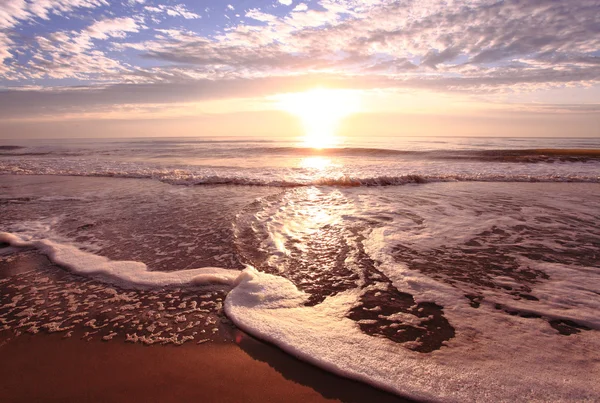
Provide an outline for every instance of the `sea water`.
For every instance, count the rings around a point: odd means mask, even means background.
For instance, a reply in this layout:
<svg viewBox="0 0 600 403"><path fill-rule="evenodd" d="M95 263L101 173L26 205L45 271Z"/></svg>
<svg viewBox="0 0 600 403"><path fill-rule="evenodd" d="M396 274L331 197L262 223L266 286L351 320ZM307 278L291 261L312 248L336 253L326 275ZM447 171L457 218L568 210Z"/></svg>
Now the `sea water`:
<svg viewBox="0 0 600 403"><path fill-rule="evenodd" d="M600 226L600 139L387 138L349 139L332 149L312 149L298 139L166 139L5 141L0 146L0 236L3 267L15 267L30 254L42 253L62 269L28 271L0 277L0 335L13 336L25 332L84 332L85 338L120 339L147 344L201 342L216 338L222 320L230 320L242 329L324 369L371 384L403 396L437 400L599 400L600 367Z"/></svg>

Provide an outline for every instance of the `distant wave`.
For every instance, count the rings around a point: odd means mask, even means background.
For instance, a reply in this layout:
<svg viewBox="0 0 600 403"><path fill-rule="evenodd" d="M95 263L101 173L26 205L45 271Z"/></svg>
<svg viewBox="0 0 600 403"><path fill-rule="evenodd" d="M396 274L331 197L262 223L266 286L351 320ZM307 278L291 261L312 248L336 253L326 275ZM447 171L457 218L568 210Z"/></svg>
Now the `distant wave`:
<svg viewBox="0 0 600 403"><path fill-rule="evenodd" d="M425 151L403 150L376 148L354 147L325 148L321 149L306 147L254 147L252 148L239 148L234 151L241 153L275 155L322 156L337 156L402 157L418 159L439 160L459 160L505 162L531 163L546 162L575 162L600 161L600 149L544 149L470 150L445 150Z"/></svg>
<svg viewBox="0 0 600 403"><path fill-rule="evenodd" d="M501 174L476 174L420 175L413 174L393 176L387 175L368 177L343 176L335 177L322 177L309 180L291 180L279 178L268 179L258 178L214 175L210 176L204 176L186 175L180 176L163 173L141 172L93 172L59 171L53 172L29 170L17 170L9 171L0 169L0 174L29 175L74 176L140 179L151 179L174 185L190 186L213 185L284 187L324 186L341 187L362 187L395 186L410 184L421 184L439 182L508 182L533 183L537 182L554 183L600 183L600 174L594 176L568 175L561 176L554 174L541 176Z"/></svg>
<svg viewBox="0 0 600 403"><path fill-rule="evenodd" d="M129 142L128 144L142 144L162 146L158 149L151 147L121 148L108 150L104 149L49 150L42 147L0 146L0 157L49 156L47 157L84 156L88 157L117 155L122 156L131 156L142 155L147 158L158 160L165 158L189 157L191 153L197 158L214 157L216 152L222 158L232 157L281 156L290 156L303 157L307 156L360 157L392 159L472 161L514 163L532 163L577 162L600 161L600 149L533 149L443 150L435 150L423 151L360 147L337 147L320 149L307 147L294 147L290 146L272 147L260 145L256 146L251 144L268 143L268 141L245 142L248 146L237 146L214 150L207 148L187 148L173 147L164 148L165 145L170 144L178 146L197 143L243 143L237 140L223 141L197 141L182 142L172 141L142 142Z"/></svg>
<svg viewBox="0 0 600 403"><path fill-rule="evenodd" d="M82 156L86 155L82 152L67 152L63 151L59 152L53 151L32 151L30 152L0 152L0 156L16 157L31 156L42 156L65 157L72 157Z"/></svg>
<svg viewBox="0 0 600 403"><path fill-rule="evenodd" d="M18 156L45 156L55 154L53 155L58 155L57 153L47 152L26 152L12 153L0 152L0 156L9 156L13 157Z"/></svg>
<svg viewBox="0 0 600 403"><path fill-rule="evenodd" d="M446 150L424 151L389 149L381 148L353 147L325 148L321 149L306 147L244 147L242 148L229 148L226 153L230 155L262 156L277 155L303 156L356 157L370 157L395 158L422 160L458 160L490 162L523 163L583 162L592 161L600 161L600 149L526 149L520 150L516 149L508 150Z"/></svg>
<svg viewBox="0 0 600 403"><path fill-rule="evenodd" d="M402 185L412 183L426 183L430 181L426 178L418 175L404 175L392 177L383 176L368 178L362 178L346 176L334 178L319 178L314 180L304 181L282 180L277 179L271 180L267 180L247 178L213 176L209 177L189 179L162 179L163 182L179 185L231 185L254 186L291 187L318 186L350 187L369 186L387 186Z"/></svg>
<svg viewBox="0 0 600 403"><path fill-rule="evenodd" d="M140 140L123 142L121 141L115 141L110 143L115 144L133 144L158 145L173 144L177 145L194 144L207 144L224 143L229 144L244 143L248 144L257 143L272 143L276 142L275 140L259 139L234 139L214 140L206 139L202 140L198 139L198 140L193 139L189 140L177 139L172 140L166 139L161 140Z"/></svg>
<svg viewBox="0 0 600 403"><path fill-rule="evenodd" d="M423 154L423 152L402 150L376 148L354 147L325 148L297 147L262 147L258 148L251 148L249 151L258 153L271 154L307 155L312 156L322 155L329 156L356 156L367 155L371 156L382 155L388 155L392 156L397 155L416 155Z"/></svg>
<svg viewBox="0 0 600 403"><path fill-rule="evenodd" d="M424 175L400 175L395 176L356 177L346 176L331 178L319 178L314 180L304 181L272 180L264 180L247 178L225 177L215 176L211 177L188 179L161 179L161 181L177 185L233 185L256 186L291 187L316 186L353 187L399 186L409 184L421 184L439 182L526 182L533 183L537 182L600 183L600 176L594 177L579 177L575 176L565 177L550 176L536 177L525 175L451 175L444 176Z"/></svg>
<svg viewBox="0 0 600 403"><path fill-rule="evenodd" d="M471 151L463 152L459 151L439 152L440 159L457 159L502 162L534 163L543 162L577 162L600 161L600 150L596 149L527 149L523 150L491 150Z"/></svg>
<svg viewBox="0 0 600 403"><path fill-rule="evenodd" d="M8 145L0 145L0 150L15 150L25 148L21 146Z"/></svg>

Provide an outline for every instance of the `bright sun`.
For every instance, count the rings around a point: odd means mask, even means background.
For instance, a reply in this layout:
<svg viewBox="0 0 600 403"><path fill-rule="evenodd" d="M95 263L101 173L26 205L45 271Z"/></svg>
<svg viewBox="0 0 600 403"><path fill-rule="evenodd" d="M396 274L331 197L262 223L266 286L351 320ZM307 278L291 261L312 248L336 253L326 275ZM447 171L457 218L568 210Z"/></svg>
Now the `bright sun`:
<svg viewBox="0 0 600 403"><path fill-rule="evenodd" d="M305 131L304 144L309 147L318 148L330 147L337 144L336 132L340 122L343 118L358 111L360 106L360 97L356 91L327 89L313 89L301 93L285 94L278 97L280 108L300 117L303 123Z"/></svg>

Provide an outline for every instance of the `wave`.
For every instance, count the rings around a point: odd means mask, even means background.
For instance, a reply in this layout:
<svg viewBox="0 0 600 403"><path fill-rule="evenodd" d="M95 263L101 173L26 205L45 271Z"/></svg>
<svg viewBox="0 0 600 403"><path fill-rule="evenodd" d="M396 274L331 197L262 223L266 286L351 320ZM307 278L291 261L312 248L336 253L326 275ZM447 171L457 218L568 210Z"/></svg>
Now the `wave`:
<svg viewBox="0 0 600 403"><path fill-rule="evenodd" d="M439 182L568 182L591 183L600 183L600 177L580 177L576 176L562 177L550 175L542 177L537 177L526 175L448 175L444 176L428 175L411 175L360 177L345 176L330 178L326 177L305 181L273 180L266 180L230 177L209 177L197 179L181 180L164 179L163 182L182 185L212 185L216 184L233 185L288 187L319 186L346 187L363 187L396 186L411 184L421 184Z"/></svg>
<svg viewBox="0 0 600 403"><path fill-rule="evenodd" d="M80 149L76 150L54 149L49 149L45 147L0 146L0 157L45 156L53 157L80 156L108 156L116 154L123 156L145 155L152 159L184 157L193 152L195 157L200 158L208 156L214 157L215 149L202 148L182 149L181 145L206 144L230 144L243 143L245 146L217 150L222 157L256 156L286 156L305 157L314 156L383 158L387 160L395 158L413 160L440 160L521 163L539 163L600 161L600 149L550 148L524 149L487 149L405 150L389 148L351 147L314 148L308 147L280 146L262 146L270 141L255 141L251 142L233 141L214 141L206 140L202 141L179 142L175 141L145 142L129 142L130 145L145 145L146 147L110 149ZM178 146L166 148L164 146ZM256 147L252 144L261 144Z"/></svg>
<svg viewBox="0 0 600 403"><path fill-rule="evenodd" d="M217 284L232 285L240 274L239 270L210 267L182 270L170 272L150 271L144 263L136 261L116 261L81 250L72 245L54 242L48 239L25 239L18 235L0 231L0 244L4 243L16 247L26 247L35 248L48 257L52 262L77 274L98 277L107 282L124 288L141 289L163 287L200 286L198 285Z"/></svg>
<svg viewBox="0 0 600 403"><path fill-rule="evenodd" d="M600 175L561 175L554 173L550 173L542 175L512 174L459 174L437 175L424 174L392 175L384 175L368 177L350 176L322 177L304 180L300 179L272 178L274 179L216 175L202 176L191 174L180 175L170 172L114 172L110 171L102 172L74 172L66 170L60 170L54 172L16 169L12 170L0 168L0 174L29 175L72 176L136 179L149 179L156 180L173 185L191 186L214 185L285 187L323 186L340 187L373 187L396 186L411 184L422 184L440 182L489 182L544 183L600 183Z"/></svg>
<svg viewBox="0 0 600 403"><path fill-rule="evenodd" d="M148 140L126 141L127 144L133 144L156 145L173 144L177 145L194 144L216 144L221 143L230 144L243 143L247 144L258 143L275 143L275 140L261 139L213 139L215 140L207 139L202 140L196 139L186 140L180 139L166 139L164 140ZM123 141L112 141L111 144L123 144Z"/></svg>
<svg viewBox="0 0 600 403"><path fill-rule="evenodd" d="M74 157L83 156L87 154L82 151L38 151L34 150L30 151L23 151L26 147L19 147L10 149L4 148L5 149L0 148L0 150L7 150L11 151L13 150L18 152L0 152L0 157L12 157L35 156L41 156L64 157Z"/></svg>
<svg viewBox="0 0 600 403"><path fill-rule="evenodd" d="M482 161L505 162L530 163L549 162L547 163L558 162L577 162L600 161L600 150L596 149L526 149L522 150L485 150L462 152L464 151L446 152L439 153L439 159L477 160Z"/></svg>
<svg viewBox="0 0 600 403"><path fill-rule="evenodd" d="M32 152L12 153L0 152L0 156L9 156L13 157L18 156L43 156L54 155L58 155L57 153L47 152Z"/></svg>
<svg viewBox="0 0 600 403"><path fill-rule="evenodd" d="M381 155L397 156L402 155L416 155L423 154L423 152L418 151L375 148L359 147L341 147L323 148L301 147L259 147L250 149L255 152L270 154L284 154L308 156L324 155L325 156L363 156L368 155L372 156Z"/></svg>
<svg viewBox="0 0 600 403"><path fill-rule="evenodd" d="M21 146L5 145L0 145L0 150L7 150L11 151L12 150L16 150L21 149L26 147Z"/></svg>
<svg viewBox="0 0 600 403"><path fill-rule="evenodd" d="M475 150L446 150L424 151L377 148L357 147L312 148L308 147L253 147L247 148L230 149L229 152L264 155L324 156L353 157L357 156L374 157L398 157L414 159L435 160L457 160L524 163L555 162L575 162L600 161L600 149L537 149Z"/></svg>

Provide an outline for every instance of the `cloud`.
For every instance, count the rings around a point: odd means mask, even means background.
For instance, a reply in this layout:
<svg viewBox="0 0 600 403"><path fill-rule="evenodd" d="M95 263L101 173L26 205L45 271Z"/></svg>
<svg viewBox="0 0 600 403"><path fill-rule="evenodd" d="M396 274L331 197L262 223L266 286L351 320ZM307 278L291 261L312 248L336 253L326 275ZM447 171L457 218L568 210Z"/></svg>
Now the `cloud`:
<svg viewBox="0 0 600 403"><path fill-rule="evenodd" d="M172 62L189 64L219 77L219 72L236 77L253 77L277 74L295 74L306 69L331 72L352 76L370 74L396 75L396 81L405 82L421 72L420 82L429 86L438 83L441 89L462 87L473 90L478 88L487 91L492 87L506 88L527 83L538 86L569 82L595 82L597 78L597 56L590 54L600 48L600 16L590 11L600 4L598 0L583 0L569 4L548 0L525 2L519 0L455 2L456 7L448 7L444 1L435 1L402 3L389 1L355 0L342 3L331 0L321 0L322 11L313 10L281 16L257 9L247 10L246 17L263 25L252 22L237 25L226 32L211 38L191 33L184 36L173 37L129 45L145 51L145 57ZM302 3L295 8L302 10L309 8ZM438 75L430 75L433 68Z"/></svg>
<svg viewBox="0 0 600 403"><path fill-rule="evenodd" d="M423 58L420 65L436 68L438 64L439 64L451 61L461 54L461 49L457 48L450 47L441 51L433 50L429 51Z"/></svg>
<svg viewBox="0 0 600 403"><path fill-rule="evenodd" d="M292 5L293 1L291 0L278 0L280 4L282 4L288 6Z"/></svg>
<svg viewBox="0 0 600 403"><path fill-rule="evenodd" d="M316 85L331 88L354 88L366 90L377 90L397 88L415 94L431 88L425 82L413 81L400 83L389 80L360 79L352 80L331 76L305 76L303 77L277 77L248 80L244 79L236 79L219 81L211 80L197 80L191 81L123 85L122 84L62 91L58 89L53 91L34 89L27 91L18 91L0 92L0 118L16 120L30 116L45 116L52 119L66 114L75 117L103 111L120 110L122 105L138 105L140 110L145 110L147 105L160 105L167 111L178 103L189 103L237 98L258 98L278 93L301 91ZM598 109L592 105L530 105L513 105L512 112L585 114L590 116L591 121L597 120ZM480 98L478 105L485 108L486 103L482 103ZM506 118L512 118L509 113ZM437 90L437 86L432 87Z"/></svg>
<svg viewBox="0 0 600 403"><path fill-rule="evenodd" d="M188 10L186 6L182 4L172 5L164 5L162 4L157 6L146 6L145 9L150 12L159 14L164 13L172 17L182 17L186 19L198 19L202 16L189 10Z"/></svg>
<svg viewBox="0 0 600 403"><path fill-rule="evenodd" d="M97 21L86 29L85 31L91 38L100 39L106 39L110 37L124 38L128 32L139 32L140 26L133 18L127 17L123 17L121 18L106 19Z"/></svg>
<svg viewBox="0 0 600 403"><path fill-rule="evenodd" d="M17 24L21 20L26 20L32 16L27 10L27 3L23 0L3 0L0 4L0 29L4 29L12 27Z"/></svg>
<svg viewBox="0 0 600 403"><path fill-rule="evenodd" d="M183 80L176 82L155 82L139 84L115 84L83 87L39 88L16 90L0 90L0 118L11 118L43 113L51 115L76 110L81 112L102 106L114 106L124 104L158 104L222 99L234 97L258 97L280 92L290 92L302 90L316 83L322 83L332 87L343 86L343 80L333 76L312 75L297 77L270 77L254 79L232 79L216 81L209 79Z"/></svg>
<svg viewBox="0 0 600 403"><path fill-rule="evenodd" d="M69 13L78 8L95 8L103 5L108 6L108 2L104 0L37 0L28 3L28 8L31 14L42 19L48 19L51 13L59 15L63 15Z"/></svg>
<svg viewBox="0 0 600 403"><path fill-rule="evenodd" d="M22 55L29 51L36 51L33 49L25 49L14 40L14 36L21 36L12 31L18 25L38 19L43 20L48 20L51 15L59 15L66 16L80 9L92 9L103 6L107 6L110 4L105 0L39 0L28 2L24 0L0 0L0 78L13 79L19 79L37 75L35 70L29 71L16 63L9 64L8 61L16 55Z"/></svg>
<svg viewBox="0 0 600 403"><path fill-rule="evenodd" d="M273 22L277 20L277 17L274 15L260 11L259 9L251 9L247 12L246 12L245 16L252 19L263 22Z"/></svg>
<svg viewBox="0 0 600 403"><path fill-rule="evenodd" d="M110 4L105 0L38 0L27 2L24 0L2 0L0 3L0 29L5 29L10 28L16 25L20 22L28 21L37 18L44 20L48 20L52 14L57 15L66 15L78 9L86 8L90 9L102 6L107 6Z"/></svg>
<svg viewBox="0 0 600 403"><path fill-rule="evenodd" d="M427 88L433 90L485 94L496 91L528 91L562 85L586 86L600 84L600 0L557 1L553 0L405 0L320 0L309 4L297 3L293 9L268 7L247 9L240 21L223 28L205 29L200 33L190 30L196 25L183 25L202 17L182 4L154 1L135 8L126 8L126 15L116 14L104 0L42 0L35 2L16 0L0 0L0 76L14 80L52 78L75 79L85 86L111 84L176 86L187 83L191 88L207 80L230 84L230 80L296 80L300 77L317 76L336 76L347 86L373 85L379 87ZM80 30L57 30L23 40L15 27L34 18L42 22L55 15L70 13L81 8L91 9L108 6L112 13L98 14L88 27ZM228 9L240 8L237 3L227 5ZM15 62L15 54L28 56ZM175 24L170 17L180 17ZM292 1L279 2L291 6Z"/></svg>
<svg viewBox="0 0 600 403"><path fill-rule="evenodd" d="M108 57L105 52L95 48L95 42L107 40L122 39L131 33L139 32L144 26L130 17L120 17L116 18L106 18L95 21L86 28L80 31L58 31L48 35L40 35L34 38L38 47L32 50L31 58L25 63L27 77L39 79L44 78L52 78L59 79L76 78L82 80L88 80L94 78L99 81L112 81L116 79L118 73L123 73L128 70L123 63L118 60Z"/></svg>
<svg viewBox="0 0 600 403"><path fill-rule="evenodd" d="M300 12L308 10L308 6L304 3L300 3L294 7L293 11L298 12Z"/></svg>

